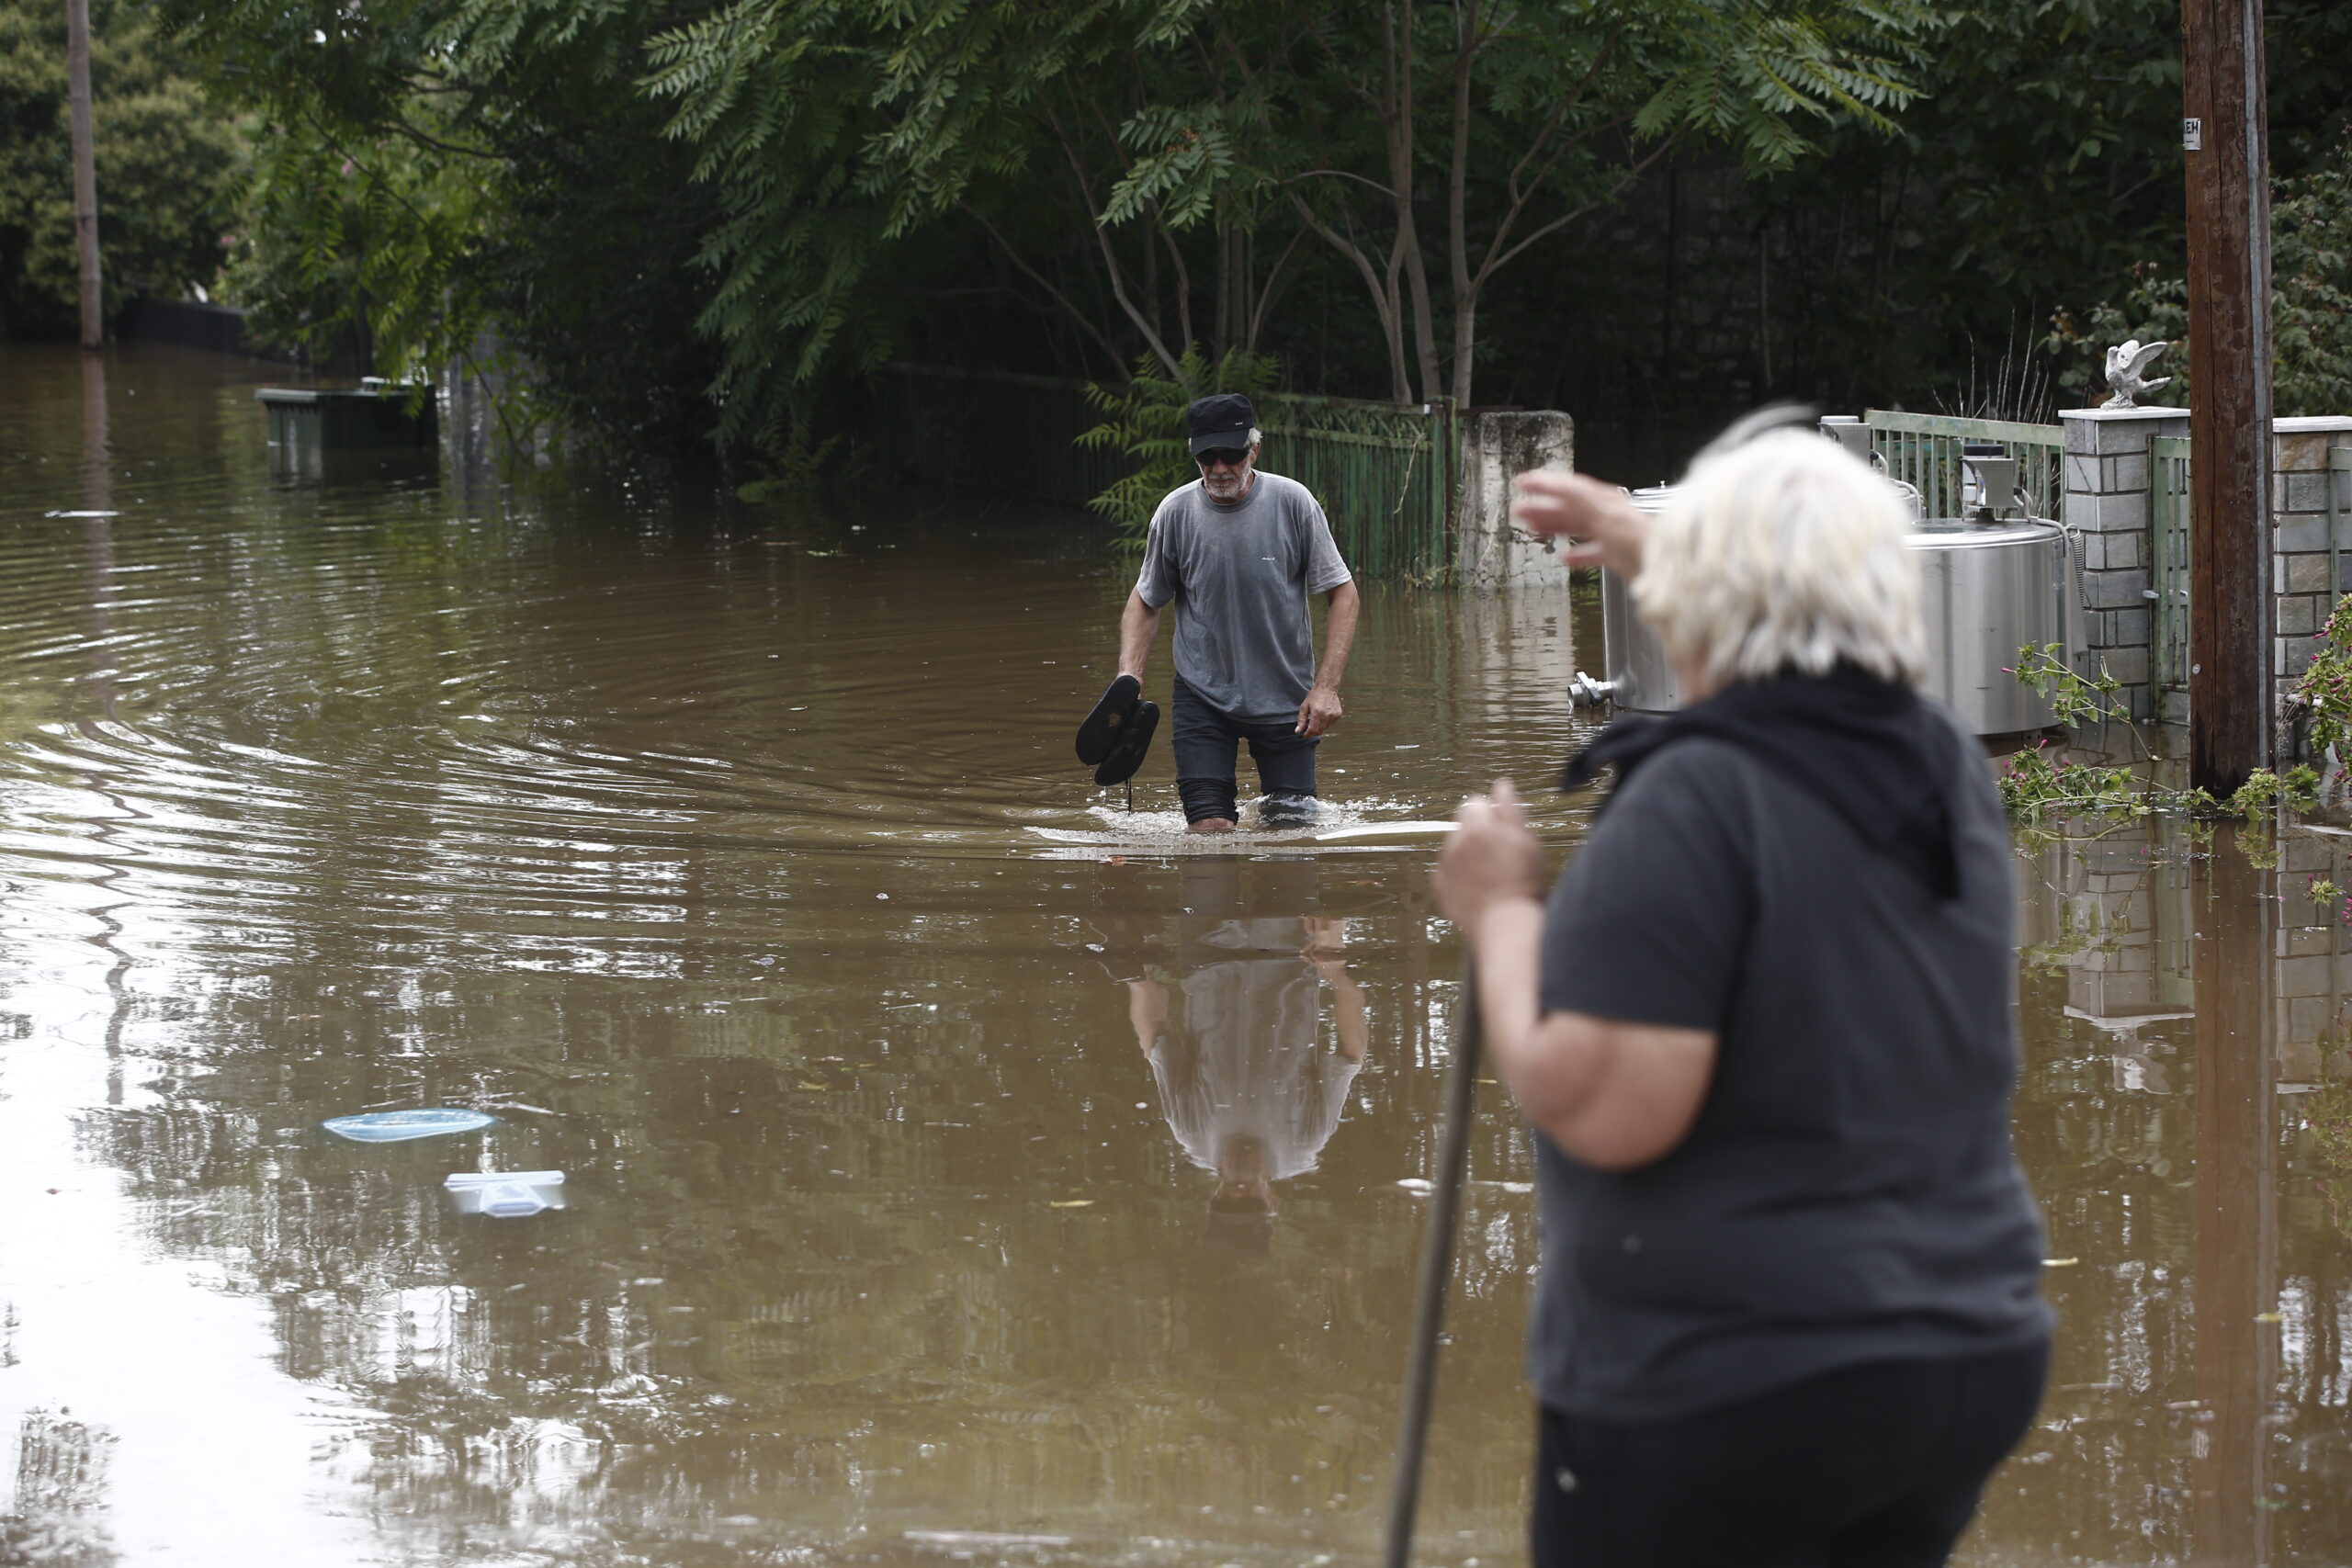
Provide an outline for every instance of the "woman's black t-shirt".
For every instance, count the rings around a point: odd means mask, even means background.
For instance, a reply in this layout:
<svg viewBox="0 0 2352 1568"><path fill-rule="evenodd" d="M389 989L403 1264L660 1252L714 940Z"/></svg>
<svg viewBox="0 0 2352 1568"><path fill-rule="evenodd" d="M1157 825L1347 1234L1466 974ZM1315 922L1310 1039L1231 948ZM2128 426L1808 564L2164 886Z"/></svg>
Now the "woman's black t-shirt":
<svg viewBox="0 0 2352 1568"><path fill-rule="evenodd" d="M1530 1371L1544 1404L1577 1415L1632 1420L1673 1418L1864 1361L1966 1356L2033 1343L2051 1326L2039 1290L2041 1226L2011 1146L2007 1107L2018 1064L2014 1016L2015 884L2006 821L1989 775L1978 770L1957 793L1958 897L1939 901L1917 877L1872 850L1815 797L1724 740L1693 736L1663 749L1625 783L1551 895L1543 956L1542 1006L1619 1021L1717 1031L1719 1057L1704 1102L1686 1142L1648 1168L1613 1174L1578 1165L1538 1134L1544 1262L1531 1332Z"/></svg>

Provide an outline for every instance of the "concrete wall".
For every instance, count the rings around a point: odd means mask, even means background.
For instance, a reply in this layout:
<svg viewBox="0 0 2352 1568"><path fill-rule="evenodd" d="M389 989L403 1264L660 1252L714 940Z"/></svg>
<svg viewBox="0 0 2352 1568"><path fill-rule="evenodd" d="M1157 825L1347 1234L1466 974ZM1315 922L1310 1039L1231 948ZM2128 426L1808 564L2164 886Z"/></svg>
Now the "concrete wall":
<svg viewBox="0 0 2352 1568"><path fill-rule="evenodd" d="M1510 517L1510 479L1521 472L1544 467L1570 471L1574 466L1574 426L1569 415L1555 411L1472 412L1460 417L1461 476L1457 504L1456 574L1462 586L1490 591L1541 585L1558 589L1566 583L1555 542L1534 536L1517 527Z"/></svg>

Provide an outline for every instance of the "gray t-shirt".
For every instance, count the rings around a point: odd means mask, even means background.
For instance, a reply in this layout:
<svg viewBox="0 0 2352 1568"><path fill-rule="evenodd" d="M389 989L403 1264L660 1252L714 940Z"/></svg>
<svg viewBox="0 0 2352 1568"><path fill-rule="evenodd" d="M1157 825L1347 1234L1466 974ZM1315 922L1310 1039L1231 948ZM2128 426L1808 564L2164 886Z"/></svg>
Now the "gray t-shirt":
<svg viewBox="0 0 2352 1568"><path fill-rule="evenodd" d="M1242 722L1269 723L1293 718L1313 682L1315 667L1307 595L1325 592L1351 580L1322 510L1308 489L1293 479L1260 470L1242 501L1228 506L1213 502L1198 480L1171 492L1159 503L1150 525L1136 592L1153 610L1177 603L1172 647L1175 673L1214 706Z"/></svg>
<svg viewBox="0 0 2352 1568"><path fill-rule="evenodd" d="M1258 1139L1266 1153L1266 1176L1278 1181L1310 1170L1341 1119L1349 1089L1363 1064L1320 1043L1321 977L1300 953L1301 921L1294 917L1225 919L1187 940L1188 968L1181 982L1182 1007L1177 1021L1156 1043L1148 1057L1170 1127L1193 1163L1214 1172L1227 1141L1242 1134Z"/></svg>
<svg viewBox="0 0 2352 1568"><path fill-rule="evenodd" d="M1542 999L1544 1010L1719 1032L1716 1071L1689 1138L1653 1166L1616 1174L1579 1165L1537 1136L1544 1257L1531 1329L1530 1371L1544 1404L1578 1415L1625 1420L1666 1419L1751 1396L1845 1366L1885 1359L1941 1359L2024 1347L2048 1333L2051 1314L2037 1292L2043 1252L2039 1216L2012 1150L2007 1107L2019 1060L2015 1029L2014 872L2005 818L1986 771L1971 766L1955 812L1959 897L1939 903L1919 878L1871 850L1826 805L1727 741L1698 736L1663 749L1628 780L1553 891L1544 931Z"/></svg>

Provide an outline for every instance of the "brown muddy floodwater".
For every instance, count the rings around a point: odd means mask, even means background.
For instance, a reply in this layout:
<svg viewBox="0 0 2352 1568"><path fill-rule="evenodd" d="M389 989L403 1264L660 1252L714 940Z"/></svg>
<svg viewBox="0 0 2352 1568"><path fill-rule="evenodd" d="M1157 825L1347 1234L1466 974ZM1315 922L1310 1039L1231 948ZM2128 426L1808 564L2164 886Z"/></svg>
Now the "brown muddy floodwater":
<svg viewBox="0 0 2352 1568"><path fill-rule="evenodd" d="M305 487L270 479L250 365L169 350L114 350L89 378L71 350L0 357L0 1562L78 1564L1364 1563L1378 1540L1422 1201L1403 1184L1431 1168L1456 957L1422 890L1430 845L1246 834L1218 853L1182 852L1163 745L1128 817L1095 795L1068 754L1073 723L1105 678L1123 579L1083 519L933 496L815 516L461 465ZM2303 892L2352 842L2297 829L2250 853L2152 827L2021 851L2024 1152L2048 1210L2062 1333L2053 1393L1964 1553L1972 1564L2352 1563L2352 1096L2342 1043L2352 935ZM1583 728L1562 688L1598 651L1564 593L1508 603L1374 588L1325 776L1340 824L1434 817L1494 773L1544 780ZM1438 1407L1423 1561L1516 1562L1532 1413L1517 1371L1534 1223L1524 1140L1491 1097L1474 1146L1466 1257ZM519 1220L455 1214L445 1174L561 1168L568 1207ZM434 1104L494 1111L488 1132L383 1146L335 1140L324 1117ZM1279 1213L1268 1228L1211 1219L1216 1145L1240 1132L1266 1149ZM1571 852L1583 814L1545 799L1546 836Z"/></svg>

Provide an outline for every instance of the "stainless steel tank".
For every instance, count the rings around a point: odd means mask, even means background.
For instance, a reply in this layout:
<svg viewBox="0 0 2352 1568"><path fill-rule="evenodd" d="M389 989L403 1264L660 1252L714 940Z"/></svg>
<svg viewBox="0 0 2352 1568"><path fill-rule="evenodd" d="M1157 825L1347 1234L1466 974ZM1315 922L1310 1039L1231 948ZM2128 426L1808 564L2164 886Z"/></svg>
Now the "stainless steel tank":
<svg viewBox="0 0 2352 1568"><path fill-rule="evenodd" d="M1667 712L1681 706L1680 690L1672 665L1659 639L1639 618L1632 604L1629 584L1618 574L1603 569L1600 589L1608 699L1620 708L1644 712ZM1673 496L1676 487L1660 485L1631 492L1634 505L1654 517Z"/></svg>
<svg viewBox="0 0 2352 1568"><path fill-rule="evenodd" d="M2052 702L2015 679L2019 647L2057 643L2069 651L2079 646L2080 629L2069 606L2078 604L2078 581L2065 531L2056 523L2030 518L1983 525L1935 519L1918 524L1907 541L1921 556L1928 669L1922 690L1950 706L1979 736L2042 729L2055 722ZM1618 707L1662 713L1680 706L1680 689L1661 642L1634 613L1626 582L1604 570L1601 600L1607 695ZM1673 491L1663 485L1634 493L1634 504L1655 514Z"/></svg>
<svg viewBox="0 0 2352 1568"><path fill-rule="evenodd" d="M2021 682L2014 673L2021 646L2057 644L2069 660L2080 638L2068 608L2078 601L2075 564L2065 531L2053 521L2031 519L1980 525L1941 520L1922 524L1908 541L1923 558L1922 604L1928 644L1928 678L1922 689L1951 708L1978 735L2007 734L2045 728L2055 722L2052 700Z"/></svg>

